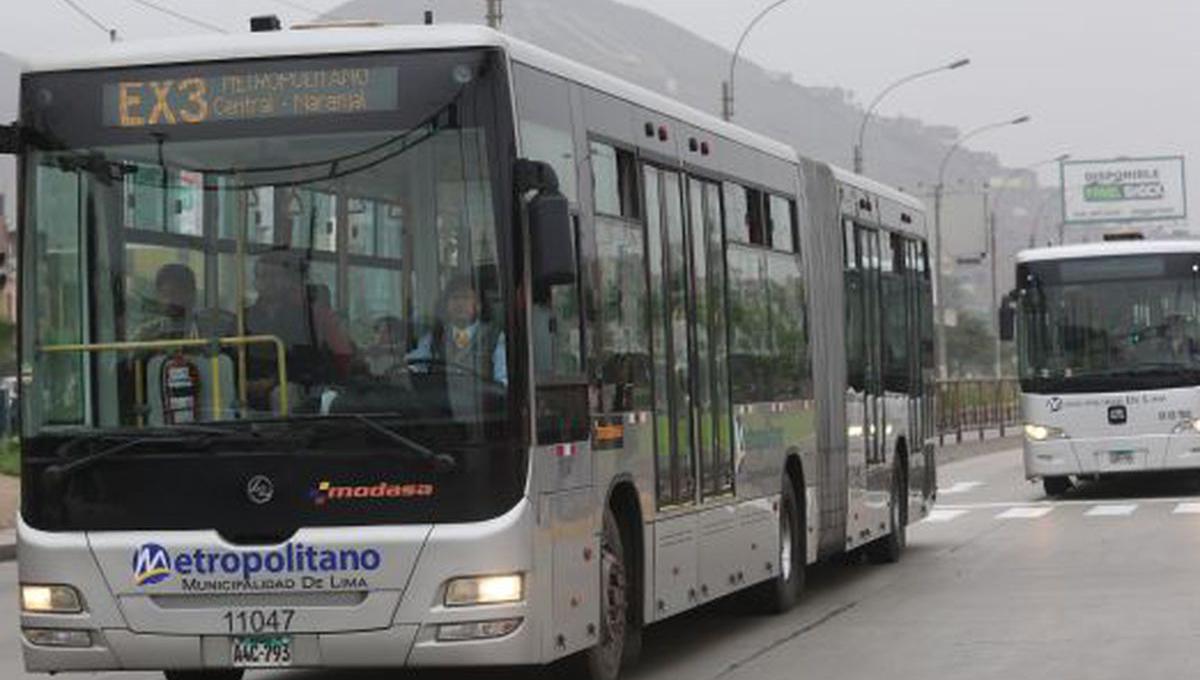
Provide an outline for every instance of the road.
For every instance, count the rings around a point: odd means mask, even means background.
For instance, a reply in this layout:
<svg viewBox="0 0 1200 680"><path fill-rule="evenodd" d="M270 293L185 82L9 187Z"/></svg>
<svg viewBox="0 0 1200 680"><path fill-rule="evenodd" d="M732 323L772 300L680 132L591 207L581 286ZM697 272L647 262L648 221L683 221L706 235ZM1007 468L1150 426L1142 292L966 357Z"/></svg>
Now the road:
<svg viewBox="0 0 1200 680"><path fill-rule="evenodd" d="M1200 589L1195 586L1200 565L1200 476L1140 478L1082 485L1060 500L1046 500L1039 487L1022 480L1019 451L1007 451L949 464L941 469L941 502L931 518L911 529L909 549L899 565L822 565L812 570L803 604L785 617L759 617L721 603L648 630L641 665L626 676L632 680L794 680L798 678L981 679L1111 679L1192 677L1198 664L1194 651L1200 643ZM0 678L35 677L21 675L15 618L9 615L0 625ZM251 674L251 679L290 678L371 680L397 677L395 673ZM501 671L416 674L417 678L529 678L536 673ZM15 566L0 565L0 602L15 602ZM162 677L151 674L104 675L110 679Z"/></svg>

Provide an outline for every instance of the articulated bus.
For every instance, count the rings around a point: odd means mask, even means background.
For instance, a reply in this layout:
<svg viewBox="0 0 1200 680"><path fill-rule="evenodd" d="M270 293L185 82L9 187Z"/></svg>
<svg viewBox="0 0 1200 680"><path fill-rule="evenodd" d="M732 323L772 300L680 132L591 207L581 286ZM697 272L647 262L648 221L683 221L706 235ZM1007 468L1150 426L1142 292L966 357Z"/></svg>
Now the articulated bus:
<svg viewBox="0 0 1200 680"><path fill-rule="evenodd" d="M1200 465L1200 241L1127 241L1030 249L1017 255L1016 290L1010 295L1004 325L1011 337L1014 319L1018 346L1022 414L1025 420L1024 466L1028 479L1041 479L1046 493L1054 497L1070 490L1073 479L1152 470L1193 469Z"/></svg>
<svg viewBox="0 0 1200 680"><path fill-rule="evenodd" d="M18 534L24 658L30 671L158 669L171 678L232 678L253 667L401 667L562 664L610 680L637 656L643 627L736 592L774 613L796 603L808 564L852 550L893 562L904 548L906 527L933 503L931 278L922 206L904 194L797 156L794 150L488 29L456 26L359 26L122 43L29 65L23 76L20 121L6 129L7 150L21 156L23 494Z"/></svg>

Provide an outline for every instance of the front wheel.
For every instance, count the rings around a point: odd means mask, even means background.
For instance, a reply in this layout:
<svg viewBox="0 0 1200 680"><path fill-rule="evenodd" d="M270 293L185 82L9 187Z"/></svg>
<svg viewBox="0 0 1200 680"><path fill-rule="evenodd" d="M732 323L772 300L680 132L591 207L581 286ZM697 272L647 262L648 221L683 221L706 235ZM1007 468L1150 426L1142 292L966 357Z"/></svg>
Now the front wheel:
<svg viewBox="0 0 1200 680"><path fill-rule="evenodd" d="M596 645L575 657L578 673L572 672L571 677L582 675L592 680L617 680L622 666L633 664L641 647L641 628L633 595L639 591L630 585L635 583L634 562L629 557L632 546L627 547L615 514L611 508L606 508L604 513L600 551L600 638Z"/></svg>
<svg viewBox="0 0 1200 680"><path fill-rule="evenodd" d="M1072 487L1070 478L1066 476L1057 476L1053 477L1043 477L1043 487L1046 495L1053 497L1059 496L1067 492Z"/></svg>
<svg viewBox="0 0 1200 680"><path fill-rule="evenodd" d="M798 500L789 476L785 475L781 492L779 512L779 547L775 577L754 587L748 594L755 609L770 614L784 613L795 605L804 587L807 546L805 507Z"/></svg>

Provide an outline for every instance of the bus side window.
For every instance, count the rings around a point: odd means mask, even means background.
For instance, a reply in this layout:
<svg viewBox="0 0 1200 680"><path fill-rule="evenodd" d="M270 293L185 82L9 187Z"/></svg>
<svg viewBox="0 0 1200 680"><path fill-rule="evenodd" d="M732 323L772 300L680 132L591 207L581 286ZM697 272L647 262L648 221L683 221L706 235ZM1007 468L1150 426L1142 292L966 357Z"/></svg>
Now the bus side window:
<svg viewBox="0 0 1200 680"><path fill-rule="evenodd" d="M596 253L599 282L596 297L598 310L595 327L597 352L592 381L598 386L601 412L613 413L652 410L653 404L649 317L649 295L644 267L646 242L640 219L636 161L634 153L592 140L589 150L595 212Z"/></svg>
<svg viewBox="0 0 1200 680"><path fill-rule="evenodd" d="M583 332L579 276L572 283L533 290L529 322L534 355L534 374L536 389L537 439L540 444L585 440L589 433L587 388L583 362ZM523 157L548 163L556 172L561 190L573 206L572 233L577 262L580 250L574 127L572 117L570 84L563 79L518 64L514 69Z"/></svg>

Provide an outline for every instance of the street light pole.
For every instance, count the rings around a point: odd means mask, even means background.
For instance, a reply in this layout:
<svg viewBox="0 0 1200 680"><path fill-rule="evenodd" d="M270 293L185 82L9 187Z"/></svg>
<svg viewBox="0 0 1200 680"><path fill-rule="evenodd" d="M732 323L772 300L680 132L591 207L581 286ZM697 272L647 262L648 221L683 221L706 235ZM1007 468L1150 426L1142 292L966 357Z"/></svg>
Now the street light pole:
<svg viewBox="0 0 1200 680"><path fill-rule="evenodd" d="M875 97L866 109L859 128L856 144L853 151L854 165L854 173L861 174L864 170L864 141L865 131L875 109L888 94L907 83L945 71L955 70L970 65L970 59L964 58L948 64L909 75L896 81L887 87Z"/></svg>
<svg viewBox="0 0 1200 680"><path fill-rule="evenodd" d="M936 323L935 321L936 346L939 375L942 379L948 379L945 327L945 295L942 260L943 252L942 223L942 215L945 174L949 162L957 150L967 141L981 134L1007 126L1024 124L1031 120L1031 116L1023 115L1016 118L986 125L976 128L961 136L955 141L944 156L939 167L937 184L935 186L935 213L934 217L935 237L935 253L934 262Z"/></svg>
<svg viewBox="0 0 1200 680"><path fill-rule="evenodd" d="M743 32L737 43L731 59L728 79L722 82L722 116L725 121L732 121L734 115L735 79L736 66L743 44L756 25L768 14L775 9L792 0L777 0L757 14Z"/></svg>
<svg viewBox="0 0 1200 680"><path fill-rule="evenodd" d="M487 24L490 28L498 30L500 29L503 17L502 4L504 0L487 0L487 11L486 18Z"/></svg>

